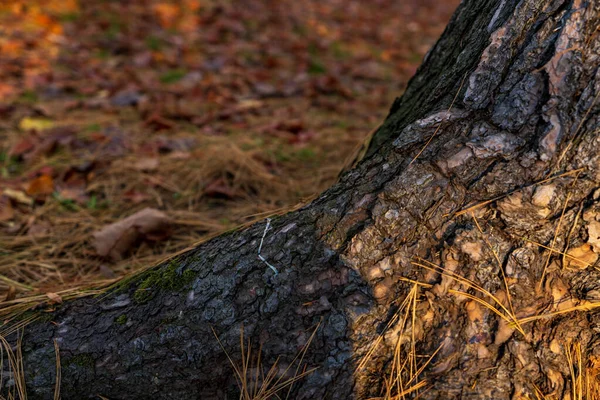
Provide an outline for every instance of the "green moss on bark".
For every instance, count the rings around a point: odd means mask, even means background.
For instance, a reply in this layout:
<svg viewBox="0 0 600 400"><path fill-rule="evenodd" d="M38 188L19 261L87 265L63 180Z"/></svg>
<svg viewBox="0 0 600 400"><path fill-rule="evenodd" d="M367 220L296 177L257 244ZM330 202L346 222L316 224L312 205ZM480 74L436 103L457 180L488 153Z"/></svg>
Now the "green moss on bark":
<svg viewBox="0 0 600 400"><path fill-rule="evenodd" d="M138 303L144 303L152 298L157 289L161 289L175 291L179 291L194 280L197 274L192 269L187 269L182 273L178 273L177 270L179 267L177 260L172 260L167 266L159 269L148 271L142 278L133 296L134 300Z"/></svg>
<svg viewBox="0 0 600 400"><path fill-rule="evenodd" d="M94 366L95 361L91 354L87 353L82 353L69 358L65 361L65 365L67 366L74 365L85 368L93 368Z"/></svg>

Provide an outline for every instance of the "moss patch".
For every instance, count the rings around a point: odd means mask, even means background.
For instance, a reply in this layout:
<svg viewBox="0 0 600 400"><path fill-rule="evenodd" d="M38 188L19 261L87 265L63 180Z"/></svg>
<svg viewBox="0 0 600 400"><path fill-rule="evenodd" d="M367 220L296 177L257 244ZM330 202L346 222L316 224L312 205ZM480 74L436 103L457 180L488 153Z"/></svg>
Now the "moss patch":
<svg viewBox="0 0 600 400"><path fill-rule="evenodd" d="M115 319L115 323L119 325L125 325L128 319L126 315L124 314L123 314L116 318Z"/></svg>
<svg viewBox="0 0 600 400"><path fill-rule="evenodd" d="M144 303L151 299L157 289L162 289L174 291L180 291L184 287L193 281L197 274L193 271L189 269L185 270L181 275L177 271L179 266L177 260L173 260L165 267L147 272L138 286L133 296L134 300L138 303Z"/></svg>
<svg viewBox="0 0 600 400"><path fill-rule="evenodd" d="M93 368L95 362L94 359L91 354L87 353L82 353L69 358L65 361L65 365L67 366L74 365L81 367L88 368Z"/></svg>

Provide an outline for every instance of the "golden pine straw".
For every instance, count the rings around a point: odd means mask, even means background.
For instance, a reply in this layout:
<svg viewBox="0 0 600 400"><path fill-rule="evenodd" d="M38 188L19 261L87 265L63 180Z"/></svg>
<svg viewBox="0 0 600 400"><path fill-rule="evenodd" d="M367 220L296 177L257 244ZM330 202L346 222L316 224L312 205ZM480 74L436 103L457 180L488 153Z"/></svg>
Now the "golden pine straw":
<svg viewBox="0 0 600 400"><path fill-rule="evenodd" d="M370 360L381 342L383 341L384 334L388 331L391 326L393 326L400 317L400 313L406 308L409 303L412 290L415 290L416 285L414 285L411 291L403 301L400 306L398 310L390 320L382 332L375 340L371 345L369 349L365 355L361 360L358 365L356 371L362 371Z"/></svg>
<svg viewBox="0 0 600 400"><path fill-rule="evenodd" d="M556 249L542 244L525 237L522 237L522 239L531 243L538 246L548 250L551 252L559 254L566 258L568 258L574 261L576 261L587 267L591 267L592 265L583 260Z"/></svg>
<svg viewBox="0 0 600 400"><path fill-rule="evenodd" d="M61 365L59 347L57 339L54 339L54 344L56 360L56 379L55 383L54 400L60 400L60 396L61 374Z"/></svg>
<svg viewBox="0 0 600 400"><path fill-rule="evenodd" d="M6 284L10 286L14 286L26 291L30 291L33 290L33 287L29 285L24 284L11 279L5 276L1 275L0 276L0 281L2 281L6 283Z"/></svg>
<svg viewBox="0 0 600 400"><path fill-rule="evenodd" d="M534 389L535 393L535 395L537 400L550 400L550 398L546 396L543 392L537 385L533 384L532 385Z"/></svg>
<svg viewBox="0 0 600 400"><path fill-rule="evenodd" d="M478 297L465 292L460 291L452 289L449 289L449 293L455 294L456 295L465 297L478 303L489 309L489 310L493 312L508 323L515 326L515 321L500 311L491 304L482 299Z"/></svg>
<svg viewBox="0 0 600 400"><path fill-rule="evenodd" d="M568 308L558 311L532 316L519 319L519 323L523 324L542 319L549 318L568 313L575 311L590 311L600 307L600 302L590 303L592 302L580 305Z"/></svg>
<svg viewBox="0 0 600 400"><path fill-rule="evenodd" d="M577 399L582 400L584 395L583 378L582 358L581 353L581 347L580 343L577 343L572 346L566 346L565 353L569 367L571 378L571 382L572 400L576 400Z"/></svg>
<svg viewBox="0 0 600 400"><path fill-rule="evenodd" d="M417 155L412 159L408 166L412 165L428 146L439 131L440 130L443 123L441 120L440 122L436 129L425 144L421 149ZM469 72L465 73L461 81L461 83L447 111L449 114L463 86L466 77L468 73Z"/></svg>
<svg viewBox="0 0 600 400"><path fill-rule="evenodd" d="M322 317L321 319L313 331L307 343L302 350L300 359L297 366L294 376L299 376L299 369L302 363L307 351L309 346L317 332L317 331L320 326L322 322ZM294 364L299 355L296 356L292 361L282 376L286 374L290 366ZM286 399L288 399L290 395L294 381L289 386L287 396L286 394ZM316 368L312 370L313 372ZM306 370L302 373L306 372Z"/></svg>
<svg viewBox="0 0 600 400"><path fill-rule="evenodd" d="M391 392L395 382L397 389L397 393L405 393L405 384L403 378L403 373L407 363L410 369L409 373L412 378L413 374L413 366L416 361L416 351L414 351L414 319L411 328L411 344L405 361L402 361L402 334L398 335L394 351L394 354L390 376L391 383L387 389L386 400L392 397ZM400 332L404 331L411 309L414 309L418 292L419 285L414 285L407 297L408 298L400 327Z"/></svg>
<svg viewBox="0 0 600 400"><path fill-rule="evenodd" d="M414 281L413 286L395 314L382 332L373 343L357 368L358 371L362 370L367 362L371 359L374 352L381 342L386 332L397 322L399 326L399 333L394 348L390 372L388 376L382 377L385 384L383 397L372 398L368 400L391 400L404 399L406 395L415 392L426 386L427 382L426 380L419 381L419 376L431 361L436 354L440 350L441 346L430 356L424 364L419 367L417 363L418 357L416 351L416 336L415 329L417 321L416 309L418 302L418 297L421 285ZM410 318L412 324L411 328L410 339L406 356L402 353L404 336L402 333L406 327Z"/></svg>
<svg viewBox="0 0 600 400"><path fill-rule="evenodd" d="M4 364L3 366L5 355L8 360L8 364L9 372L12 373L12 379L14 383L14 387L8 393L9 399L18 399L25 400L27 399L27 395L25 383L25 379L21 349L22 340L21 336L17 337L16 354L13 352L11 344L6 340L4 336L0 336L0 382L4 382L4 377L1 375L4 370Z"/></svg>
<svg viewBox="0 0 600 400"><path fill-rule="evenodd" d="M549 247L554 248L558 235L566 210L569 201L571 196L571 192L569 192L566 197L559 220L556 226L551 246ZM543 286L543 283L548 265L549 265L552 254L552 252L549 252L545 263L539 283L540 290ZM574 183L578 177L576 176Z"/></svg>
<svg viewBox="0 0 600 400"><path fill-rule="evenodd" d="M19 328L23 326L21 321L12 327L5 325L14 320L25 312L40 304L46 303L49 299L45 294L43 296L42 294L5 301L0 303L0 318L4 318L4 326L0 332L0 334L5 334L5 329L13 329L14 326ZM56 292L64 301L66 300L90 296L104 293L104 289L97 289L97 286L91 287L89 285L76 288L72 288ZM106 285L114 280L104 281Z"/></svg>
<svg viewBox="0 0 600 400"><path fill-rule="evenodd" d="M594 366L586 368L586 391L588 400L600 400L600 381L598 378L598 370Z"/></svg>
<svg viewBox="0 0 600 400"><path fill-rule="evenodd" d="M568 251L570 244L571 237L575 230L582 212L584 204L580 202L579 208L576 214L572 225L567 235L562 256L562 262L561 264L563 268L567 265L566 261L566 257L565 255Z"/></svg>
<svg viewBox="0 0 600 400"><path fill-rule="evenodd" d="M8 336L24 328L24 327L38 319L40 315L32 314L15 323L11 324L10 321L6 322L4 327L0 328L0 336ZM27 310L23 310L24 313ZM21 314L16 314L19 315Z"/></svg>
<svg viewBox="0 0 600 400"><path fill-rule="evenodd" d="M261 362L261 353L260 348L256 357L255 370L255 377L250 377L253 355L250 343L245 344L243 326L241 328L240 338L241 354L242 359L240 365L236 364L232 359L213 328L211 328L220 346L225 353L234 370L240 391L240 400L267 400L274 396L279 398L278 393L289 387L288 393L288 397L291 390L291 386L297 381L308 375L316 370L315 368L298 373L300 366L308 348L313 339L320 324L320 322L311 335L308 341L301 351L296 355L292 361L277 380L279 357L275 362L265 376ZM298 359L300 358L296 373L293 377L283 381L283 378Z"/></svg>
<svg viewBox="0 0 600 400"><path fill-rule="evenodd" d="M471 215L478 229L483 236L484 241L492 253L498 265L498 267L501 273L506 292L507 296L507 300L511 313L511 315L516 316L513 306L510 292L508 282L506 276L504 272L503 265L499 258L499 257L489 241L485 235L474 214ZM518 324L518 323L515 318L515 323ZM521 331L523 329L518 329Z"/></svg>
<svg viewBox="0 0 600 400"><path fill-rule="evenodd" d="M453 216L457 217L470 212L513 194L520 191L525 189L531 187L541 184L546 183L555 179L575 174L576 173L578 174L585 170L583 168L578 168L580 169L573 170L538 181L520 188L518 188L509 192L484 201L468 207L457 212Z"/></svg>
<svg viewBox="0 0 600 400"><path fill-rule="evenodd" d="M501 301L488 291L474 282L457 274L445 270L441 267L424 259L418 258L420 260L430 265L429 266L418 262L411 262L412 264L434 272L438 273L455 280L477 291L486 296L490 297L503 310L505 314L502 318L508 321L506 318L510 318L510 322L515 325L515 328L525 337L525 333L519 325L516 315L504 306ZM483 300L479 299L483 305L489 308L493 311L495 310L499 312L495 307ZM475 296L469 295L463 292L455 291L461 295L465 295L472 296L473 300L477 301Z"/></svg>
<svg viewBox="0 0 600 400"><path fill-rule="evenodd" d="M418 384L418 376L415 375L417 370L418 370L417 363L416 342L415 335L416 313L418 286L416 286L413 297L412 306L411 344L411 349L409 355L409 359L412 359L412 363L409 364L411 368L410 371L410 376L414 378Z"/></svg>
<svg viewBox="0 0 600 400"><path fill-rule="evenodd" d="M395 395L388 397L387 395L383 397L380 397L370 398L367 400L398 400L403 399L409 394L425 387L427 383L426 381L422 381L413 386Z"/></svg>

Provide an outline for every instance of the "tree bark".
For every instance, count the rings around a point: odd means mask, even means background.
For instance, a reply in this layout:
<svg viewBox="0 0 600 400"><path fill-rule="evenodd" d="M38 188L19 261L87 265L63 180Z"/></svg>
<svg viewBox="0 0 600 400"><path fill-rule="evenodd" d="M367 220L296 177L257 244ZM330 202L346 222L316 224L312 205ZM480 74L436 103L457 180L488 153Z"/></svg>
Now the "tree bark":
<svg viewBox="0 0 600 400"><path fill-rule="evenodd" d="M600 302L600 274L594 266L600 252L600 105L600 3L596 1L530 0L466 0L459 6L448 27L374 137L364 160L307 207L274 219L265 235L266 221L214 239L97 297L68 301L47 320L30 323L22 333L24 375L30 399L51 399L56 375L54 340L60 349L63 399L105 398L116 399L229 399L239 397L235 374L213 331L234 361L240 359L240 329L258 350L267 369L279 357L279 375L293 376L296 371L295 355L309 344L301 364L318 369L293 384L289 399L359 399L384 398L388 384L400 375L404 386L388 390L388 399L406 389L424 399L502 399L535 398L538 392L565 399L577 392L568 360L572 345L580 347L583 364L592 369L600 354L600 318L595 310L569 312L569 307ZM4 392L14 387L14 380L4 371ZM278 274L257 256L263 235L262 255ZM556 313L530 322L525 317Z"/></svg>

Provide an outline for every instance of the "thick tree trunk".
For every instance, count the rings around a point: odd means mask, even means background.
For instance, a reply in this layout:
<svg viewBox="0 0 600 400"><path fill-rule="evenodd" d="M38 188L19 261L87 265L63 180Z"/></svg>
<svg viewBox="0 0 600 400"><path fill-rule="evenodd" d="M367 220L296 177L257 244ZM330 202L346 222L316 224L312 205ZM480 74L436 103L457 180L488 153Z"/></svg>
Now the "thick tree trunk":
<svg viewBox="0 0 600 400"><path fill-rule="evenodd" d="M289 399L363 399L385 397L386 379L392 396L405 389L426 399L533 398L540 392L564 399L576 392L571 376L570 343L580 346L583 362L600 358L600 319L595 311L568 311L570 306L600 301L600 273L593 266L600 251L600 137L600 30L600 3L596 1L472 0L462 2L446 31L374 137L366 158L309 206L273 220L260 253L279 273L257 257L266 222L217 238L98 297L68 301L48 320L28 324L22 336L24 374L30 398L52 398L56 373L54 340L60 349L63 399L105 398L116 399L176 398L231 399L239 396L234 372L211 329L234 360L240 360L240 328L261 353L267 368L279 357L280 374L294 375L296 366L285 372L295 355L310 342L302 363L318 369L293 384ZM552 316L528 321L523 318L553 312Z"/></svg>

